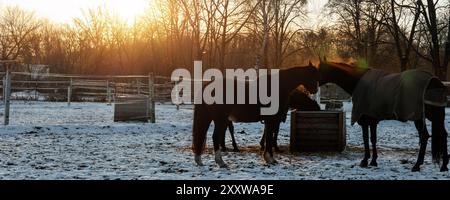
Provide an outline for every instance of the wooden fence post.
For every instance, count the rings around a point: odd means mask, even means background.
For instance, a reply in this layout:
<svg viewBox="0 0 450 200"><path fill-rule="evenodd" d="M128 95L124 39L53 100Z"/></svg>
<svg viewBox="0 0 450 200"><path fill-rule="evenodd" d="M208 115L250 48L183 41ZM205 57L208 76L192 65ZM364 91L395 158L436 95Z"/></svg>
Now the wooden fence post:
<svg viewBox="0 0 450 200"><path fill-rule="evenodd" d="M141 91L141 85L139 84L141 84L139 80L139 78L136 79L137 89L137 94L140 95L141 94L140 89Z"/></svg>
<svg viewBox="0 0 450 200"><path fill-rule="evenodd" d="M178 86L179 82L178 81L175 85L176 97L175 97L177 105L176 103L176 107L177 111L180 109L180 105L179 101L180 103L179 91L180 93L179 88Z"/></svg>
<svg viewBox="0 0 450 200"><path fill-rule="evenodd" d="M154 76L151 72L148 77L148 85L149 91L150 111L149 115L150 117L150 121L151 123L155 123L156 122L155 113L155 108L154 91Z"/></svg>
<svg viewBox="0 0 450 200"><path fill-rule="evenodd" d="M3 76L2 81L2 87L3 85L2 89L3 103L6 104L6 76L7 75Z"/></svg>
<svg viewBox="0 0 450 200"><path fill-rule="evenodd" d="M112 78L113 88L111 96L112 94L112 102L114 102L115 104L116 100L117 92L118 90L116 82L117 84L117 82L115 78Z"/></svg>
<svg viewBox="0 0 450 200"><path fill-rule="evenodd" d="M108 104L106 105L111 105L111 91L110 82L108 78L107 83L107 98Z"/></svg>
<svg viewBox="0 0 450 200"><path fill-rule="evenodd" d="M10 109L10 104L11 86L11 75L9 69L7 69L5 76L6 83L5 86L5 107L4 120L4 124L5 126L9 125Z"/></svg>
<svg viewBox="0 0 450 200"><path fill-rule="evenodd" d="M73 80L74 79L70 78L70 82L68 88L68 98L67 96L68 106L69 106L71 105L72 91Z"/></svg>
<svg viewBox="0 0 450 200"><path fill-rule="evenodd" d="M38 91L38 81L39 80L35 79L35 84L34 93L34 97L35 99L33 100L37 101L38 99L38 93L37 95Z"/></svg>

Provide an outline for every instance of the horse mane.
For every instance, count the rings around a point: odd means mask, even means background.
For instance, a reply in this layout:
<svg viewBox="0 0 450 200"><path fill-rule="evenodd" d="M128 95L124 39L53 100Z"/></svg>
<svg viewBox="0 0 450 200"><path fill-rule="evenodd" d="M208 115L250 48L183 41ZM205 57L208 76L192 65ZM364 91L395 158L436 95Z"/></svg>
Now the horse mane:
<svg viewBox="0 0 450 200"><path fill-rule="evenodd" d="M349 74L353 74L355 75L361 70L367 70L371 68L363 68L356 65L351 65L346 63L340 62L327 62L324 64L330 65L334 67L336 67L344 71Z"/></svg>

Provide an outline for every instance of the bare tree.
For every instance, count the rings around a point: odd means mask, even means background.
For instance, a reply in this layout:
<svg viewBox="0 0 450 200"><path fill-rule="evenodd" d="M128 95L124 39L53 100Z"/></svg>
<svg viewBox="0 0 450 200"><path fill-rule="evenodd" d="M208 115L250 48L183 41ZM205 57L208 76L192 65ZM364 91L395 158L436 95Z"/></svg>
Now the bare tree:
<svg viewBox="0 0 450 200"><path fill-rule="evenodd" d="M260 2L259 1L250 6L246 6L247 1L243 0L212 0L218 12L213 16L215 21L217 22L217 31L218 37L215 37L216 41L215 41L218 52L218 64L221 69L225 70L225 62L229 43L239 34L241 30L246 24L250 18L252 14L256 9Z"/></svg>
<svg viewBox="0 0 450 200"><path fill-rule="evenodd" d="M300 38L299 38L301 43L302 42L305 48L302 52L303 57L309 59L315 59L325 56L323 55L328 55L333 54L334 46L334 36L328 30L323 27L322 28L315 32L316 31L308 31L302 34Z"/></svg>
<svg viewBox="0 0 450 200"><path fill-rule="evenodd" d="M16 6L14 7L7 7L2 10L0 16L0 59L5 60L9 60L24 59L21 56L30 44L31 36L34 31L37 30L40 24L35 18L34 13L27 12Z"/></svg>
<svg viewBox="0 0 450 200"><path fill-rule="evenodd" d="M217 8L211 3L209 3L205 0L180 0L181 4L183 5L183 9L186 14L189 24L191 27L191 32L193 43L194 60L203 60L204 53L206 49L209 37L210 37L210 30L213 23L213 17L217 11Z"/></svg>
<svg viewBox="0 0 450 200"><path fill-rule="evenodd" d="M106 60L107 54L107 50L111 40L110 27L109 25L110 15L106 9L106 8L99 7L96 9L90 9L84 14L83 18L75 18L74 21L76 27L79 31L79 39L82 43L80 47L80 51L81 59L84 63L80 65L86 65L83 67L87 67L88 72L93 73L101 71L107 65Z"/></svg>
<svg viewBox="0 0 450 200"><path fill-rule="evenodd" d="M447 28L447 35L445 43L445 51L444 56L445 54L444 61L444 67L448 68L450 63L450 14L448 14L447 19L448 17ZM446 13L450 13L450 3L447 10L449 11Z"/></svg>
<svg viewBox="0 0 450 200"><path fill-rule="evenodd" d="M388 8L386 5L387 1L367 0L343 0L345 1L330 0L327 6L332 14L338 18L337 22L334 26L334 29L337 30L338 36L341 38L340 45L346 48L341 50L341 54L347 54L343 57L357 57L361 65L375 65L381 60L379 57L379 48L386 43L386 27L381 22L385 22L389 16L386 10Z"/></svg>
<svg viewBox="0 0 450 200"><path fill-rule="evenodd" d="M413 2L409 2L409 4L405 5L403 0L399 5L395 0L391 0L390 5L391 9L391 19L387 22L391 25L387 26L394 39L398 57L400 62L400 70L404 71L408 68L408 64L410 60L411 50L413 46L414 36L415 38L417 25L420 15L420 7L417 3ZM405 9L409 9L413 12L409 15L413 16L411 28L409 30L409 36L407 36L407 28L401 28L399 24L403 14L405 16Z"/></svg>
<svg viewBox="0 0 450 200"><path fill-rule="evenodd" d="M424 21L423 25L424 33L428 39L427 49L429 50L429 56L421 56L426 60L431 62L436 76L437 76L442 80L447 80L447 67L450 61L448 54L450 54L450 49L448 46L449 37L447 33L447 44L443 52L445 56L441 57L441 42L440 37L442 36L445 25L439 23L439 19L437 15L439 12L439 8L443 9L445 7L441 7L438 5L438 1L428 0L425 5L422 0L416 1L421 8L421 12ZM445 59L441 63L442 57Z"/></svg>
<svg viewBox="0 0 450 200"><path fill-rule="evenodd" d="M296 53L304 47L303 45L295 44L293 43L298 35L303 30L300 25L303 21L303 17L306 16L306 12L304 8L306 4L306 1L298 0L293 1L281 0L261 0L257 10L254 14L250 28L254 33L253 37L257 38L258 42L260 44L260 53L258 54L259 64L267 68L273 67L274 68L281 68L285 60Z"/></svg>
<svg viewBox="0 0 450 200"><path fill-rule="evenodd" d="M279 69L283 65L283 61L287 58L302 49L298 48L291 49L291 43L295 37L297 37L299 32L303 30L300 24L301 18L306 16L306 12L304 9L306 2L305 0L296 0L292 1L284 0L278 0L274 2L274 23L273 36L275 49L274 56L274 67Z"/></svg>
<svg viewBox="0 0 450 200"><path fill-rule="evenodd" d="M337 30L342 38L343 39L348 39L350 43L349 47L351 48L353 53L355 53L357 57L364 57L364 51L362 31L361 23L362 19L361 13L362 7L362 0L346 0L344 1L330 0L326 7L330 9L331 14L337 15L338 18L336 26L342 27Z"/></svg>
<svg viewBox="0 0 450 200"><path fill-rule="evenodd" d="M397 0L392 0L388 1L370 1L370 3L374 4L377 10L379 10L383 16L388 16L380 19L376 17L369 14L365 14L377 23L384 26L389 32L392 38L393 42L400 65L400 70L405 71L408 67L410 60L411 53L414 43L415 38L417 31L417 27L420 15L420 7L415 1L407 0L395 1Z"/></svg>

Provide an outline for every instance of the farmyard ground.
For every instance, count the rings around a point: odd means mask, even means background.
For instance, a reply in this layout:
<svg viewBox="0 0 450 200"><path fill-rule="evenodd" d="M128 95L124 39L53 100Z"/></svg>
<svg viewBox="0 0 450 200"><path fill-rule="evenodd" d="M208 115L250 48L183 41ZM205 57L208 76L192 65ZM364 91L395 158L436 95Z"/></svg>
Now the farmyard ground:
<svg viewBox="0 0 450 200"><path fill-rule="evenodd" d="M269 179L293 180L302 179L315 180L332 179L450 179L450 173L441 173L438 166L432 164L429 149L421 172L415 173L410 171L416 159L419 140L413 124L390 121L382 122L378 128L379 160L379 167L363 169L358 166L363 154L360 126L350 126L349 121L350 113L347 113L347 150L340 154L313 153L294 155L288 153L287 148L289 141L289 121L281 126L279 143L283 145L285 152L274 156L280 164L273 166L266 166L262 160L258 147L262 128L262 124L236 124L236 139L242 151L238 153L230 152L225 154L224 159L230 169L220 169L214 162L211 150L203 156L204 167L194 166L191 148L192 107L186 106L177 111L174 105L157 105L157 124L113 123L113 107L102 103L73 103L69 108L66 103L42 102L22 102L14 101L11 110L11 125L6 127L0 124L0 179L123 179L127 180L134 179L166 180L181 179L236 179L240 180ZM446 127L450 131L450 110L447 110ZM208 137L208 145L212 145L211 128ZM230 138L227 134L227 143L230 148Z"/></svg>

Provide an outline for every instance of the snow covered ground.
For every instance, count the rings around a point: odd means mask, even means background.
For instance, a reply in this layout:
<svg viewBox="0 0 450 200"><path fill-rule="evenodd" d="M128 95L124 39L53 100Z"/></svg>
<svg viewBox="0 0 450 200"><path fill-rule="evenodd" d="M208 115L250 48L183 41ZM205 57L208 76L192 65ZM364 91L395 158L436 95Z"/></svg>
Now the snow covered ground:
<svg viewBox="0 0 450 200"><path fill-rule="evenodd" d="M282 124L279 141L286 153L275 154L279 164L274 166L266 166L260 156L259 143L262 128L262 124L236 124L236 138L241 149L240 153L229 152L224 155L224 160L229 165L229 169L221 169L215 165L210 147L212 146L211 129L208 138L209 150L203 157L204 167L195 166L190 148L191 142L192 108L186 106L177 111L173 105L157 105L157 124L121 123L113 123L113 107L100 103L73 103L69 108L66 103L42 102L24 102L14 101L11 108L11 125L6 127L0 124L0 179L155 179L159 180L186 179L307 179L311 180L324 179L450 179L450 173L441 173L438 166L432 164L429 149L421 172L415 173L410 171L417 157L418 145L418 137L413 124L392 121L382 122L378 128L379 167L364 169L358 166L363 156L362 138L359 126L351 126L347 124L347 150L340 154L322 153L313 153L294 155L288 153L287 148L289 141L289 122ZM447 119L446 128L450 131L450 110L447 110ZM227 144L231 148L230 136L227 134ZM350 113L347 113L347 123L350 121ZM0 114L0 119L3 123L3 114ZM349 111L348 104L345 109ZM2 104L0 108L3 112Z"/></svg>

